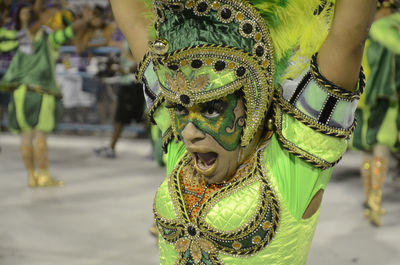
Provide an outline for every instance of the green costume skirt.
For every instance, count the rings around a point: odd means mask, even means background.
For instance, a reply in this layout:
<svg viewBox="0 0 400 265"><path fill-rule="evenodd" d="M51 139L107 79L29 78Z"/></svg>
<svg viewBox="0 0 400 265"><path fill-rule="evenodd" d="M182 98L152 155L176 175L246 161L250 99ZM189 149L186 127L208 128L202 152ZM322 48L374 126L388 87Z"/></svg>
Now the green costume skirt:
<svg viewBox="0 0 400 265"><path fill-rule="evenodd" d="M393 151L398 151L400 148L400 103L400 74L396 72L400 69L400 56L395 54L378 42L371 40L367 48L366 57L371 70L367 80L366 90L360 101L359 107L356 112L357 124L351 140L351 147L358 150L369 151L377 144L382 144L389 147Z"/></svg>
<svg viewBox="0 0 400 265"><path fill-rule="evenodd" d="M31 90L25 85L20 85L17 89L13 91L9 106L8 126L11 131L15 133L28 132L34 130L45 132L50 132L55 129L61 117L62 109L61 100L53 95L51 95L44 93L39 93Z"/></svg>

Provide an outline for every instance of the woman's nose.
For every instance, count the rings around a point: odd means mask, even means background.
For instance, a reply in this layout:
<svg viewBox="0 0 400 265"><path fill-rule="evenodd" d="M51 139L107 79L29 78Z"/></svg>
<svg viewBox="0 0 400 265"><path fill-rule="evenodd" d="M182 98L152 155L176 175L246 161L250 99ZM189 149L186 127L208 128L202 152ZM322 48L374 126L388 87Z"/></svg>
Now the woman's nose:
<svg viewBox="0 0 400 265"><path fill-rule="evenodd" d="M205 138L206 136L204 132L203 132L198 128L191 122L189 122L185 127L183 131L182 132L182 136L185 143L192 143L192 144Z"/></svg>

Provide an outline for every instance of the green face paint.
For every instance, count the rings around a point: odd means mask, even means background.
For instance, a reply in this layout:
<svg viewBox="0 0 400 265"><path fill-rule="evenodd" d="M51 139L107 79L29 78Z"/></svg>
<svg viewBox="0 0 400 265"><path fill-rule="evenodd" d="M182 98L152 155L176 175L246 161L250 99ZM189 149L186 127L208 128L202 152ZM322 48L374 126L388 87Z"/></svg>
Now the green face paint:
<svg viewBox="0 0 400 265"><path fill-rule="evenodd" d="M230 94L222 99L201 104L196 105L187 109L181 106L175 109L175 124L177 131L182 138L183 139L182 133L187 125L191 123L203 132L210 135L225 149L229 151L235 150L239 144L243 129L244 123L244 108L242 104L238 104L239 102L237 96L234 94Z"/></svg>

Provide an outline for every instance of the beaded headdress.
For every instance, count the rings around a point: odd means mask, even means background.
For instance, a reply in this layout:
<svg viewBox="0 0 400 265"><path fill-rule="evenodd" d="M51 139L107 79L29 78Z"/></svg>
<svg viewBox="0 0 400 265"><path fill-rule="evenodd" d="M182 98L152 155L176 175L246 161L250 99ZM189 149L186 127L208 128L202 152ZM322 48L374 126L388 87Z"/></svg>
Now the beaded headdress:
<svg viewBox="0 0 400 265"><path fill-rule="evenodd" d="M242 146L247 145L262 122L272 102L275 89L283 76L288 77L306 65L307 60L318 48L326 34L332 11L333 0L222 0L153 0L156 35L156 39L151 44L151 51L145 58L139 68L138 76L147 86L147 94L156 99L153 106L157 106L164 100L187 107L222 97L241 89L244 95L246 111L246 122L241 141ZM155 87L154 82L156 76L160 91L148 87ZM173 122L175 114L171 109L170 116ZM172 121L172 131L177 135Z"/></svg>

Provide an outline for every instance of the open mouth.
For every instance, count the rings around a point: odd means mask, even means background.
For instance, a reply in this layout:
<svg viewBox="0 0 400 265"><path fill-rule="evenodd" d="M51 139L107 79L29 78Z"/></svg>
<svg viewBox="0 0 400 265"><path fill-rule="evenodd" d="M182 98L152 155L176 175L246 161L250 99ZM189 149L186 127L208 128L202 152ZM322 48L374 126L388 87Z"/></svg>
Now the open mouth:
<svg viewBox="0 0 400 265"><path fill-rule="evenodd" d="M196 160L196 165L198 168L199 169L204 172L207 171L213 167L216 161L218 156L217 153L213 152L201 153L195 152L197 153L194 153Z"/></svg>

